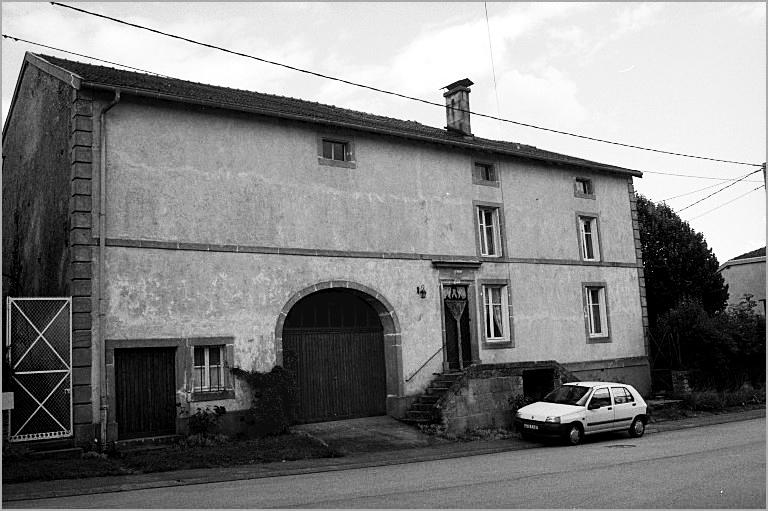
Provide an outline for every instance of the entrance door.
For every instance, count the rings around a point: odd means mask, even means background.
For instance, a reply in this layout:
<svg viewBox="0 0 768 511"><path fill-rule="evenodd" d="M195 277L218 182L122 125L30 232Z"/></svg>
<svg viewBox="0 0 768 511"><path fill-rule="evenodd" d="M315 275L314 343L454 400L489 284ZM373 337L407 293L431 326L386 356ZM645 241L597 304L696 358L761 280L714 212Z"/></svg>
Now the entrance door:
<svg viewBox="0 0 768 511"><path fill-rule="evenodd" d="M115 369L116 419L119 439L123 439L176 434L175 369L175 348L137 348L135 349L115 349L114 354Z"/></svg>
<svg viewBox="0 0 768 511"><path fill-rule="evenodd" d="M468 302L466 285L445 285L443 291L445 334L445 350L448 369L453 370L460 370L470 365L472 360Z"/></svg>
<svg viewBox="0 0 768 511"><path fill-rule="evenodd" d="M297 384L297 422L320 422L386 414L386 382L383 329L377 313L365 300L349 291L328 290L314 293L299 301L288 314L283 328L283 352L285 368L295 373Z"/></svg>

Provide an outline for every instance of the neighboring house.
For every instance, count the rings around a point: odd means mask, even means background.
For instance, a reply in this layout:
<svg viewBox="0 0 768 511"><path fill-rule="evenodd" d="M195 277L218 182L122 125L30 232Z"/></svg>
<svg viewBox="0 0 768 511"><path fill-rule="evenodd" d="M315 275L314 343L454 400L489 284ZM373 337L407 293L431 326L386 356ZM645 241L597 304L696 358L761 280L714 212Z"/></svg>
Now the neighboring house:
<svg viewBox="0 0 768 511"><path fill-rule="evenodd" d="M454 429L491 423L506 418L506 398L519 394L537 395L566 378L621 380L650 392L644 284L632 179L642 173L508 142L483 139L470 134L468 79L447 86L445 129L305 101L131 72L27 53L3 133L3 296L73 296L72 401L76 442L102 436L108 441L184 431L184 412L215 405L225 406L234 426L239 412L250 407L250 392L227 371L232 366L267 372L278 363L298 373L300 421L317 421L382 414L412 418L435 401L418 397L447 377L455 390L440 397L444 418Z"/></svg>
<svg viewBox="0 0 768 511"><path fill-rule="evenodd" d="M759 304L754 310L765 317L766 311L766 248L763 247L738 256L722 264L718 269L728 286L729 296L728 305L737 305L744 299L746 295L750 295L752 300Z"/></svg>

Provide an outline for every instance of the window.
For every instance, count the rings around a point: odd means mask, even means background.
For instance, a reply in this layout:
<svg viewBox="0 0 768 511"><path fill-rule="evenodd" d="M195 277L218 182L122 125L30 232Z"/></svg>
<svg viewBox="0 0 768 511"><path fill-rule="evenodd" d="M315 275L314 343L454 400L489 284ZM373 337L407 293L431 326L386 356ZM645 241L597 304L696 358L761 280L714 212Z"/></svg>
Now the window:
<svg viewBox="0 0 768 511"><path fill-rule="evenodd" d="M607 312L605 290L605 286L584 285L585 295L585 305L586 309L585 314L587 321L588 338L608 338L608 333Z"/></svg>
<svg viewBox="0 0 768 511"><path fill-rule="evenodd" d="M594 192L592 180L587 178L576 177L574 185L575 185L575 190L574 192L576 197L587 198L595 199Z"/></svg>
<svg viewBox="0 0 768 511"><path fill-rule="evenodd" d="M322 165L349 168L356 168L354 153L354 143L351 137L330 137L318 136L317 142L318 152L318 163Z"/></svg>
<svg viewBox="0 0 768 511"><path fill-rule="evenodd" d="M634 402L634 398L628 390L622 387L612 387L611 392L613 396L614 401L615 405Z"/></svg>
<svg viewBox="0 0 768 511"><path fill-rule="evenodd" d="M611 399L607 388L598 388L594 393L590 401L590 406L599 405L600 407L607 406L611 406Z"/></svg>
<svg viewBox="0 0 768 511"><path fill-rule="evenodd" d="M485 337L488 342L509 341L509 312L507 292L507 287L499 285L484 285L483 290Z"/></svg>
<svg viewBox="0 0 768 511"><path fill-rule="evenodd" d="M349 161L348 143L342 142L323 139L323 157L329 159L339 161Z"/></svg>
<svg viewBox="0 0 768 511"><path fill-rule="evenodd" d="M600 259L599 243L597 218L593 217L579 215L578 221L580 236L580 252L582 260L587 261L596 261Z"/></svg>
<svg viewBox="0 0 768 511"><path fill-rule="evenodd" d="M481 256L498 257L502 255L499 215L499 208L495 207L478 206L477 211L479 235L480 252Z"/></svg>
<svg viewBox="0 0 768 511"><path fill-rule="evenodd" d="M216 346L193 346L193 353L194 360L193 365L193 392L217 392L225 390L225 380L226 376L225 371L225 355L226 351L224 346L220 345Z"/></svg>
<svg viewBox="0 0 768 511"><path fill-rule="evenodd" d="M497 171L493 164L487 163L475 162L473 172L473 183L477 184L494 186L498 186L498 180L499 182Z"/></svg>

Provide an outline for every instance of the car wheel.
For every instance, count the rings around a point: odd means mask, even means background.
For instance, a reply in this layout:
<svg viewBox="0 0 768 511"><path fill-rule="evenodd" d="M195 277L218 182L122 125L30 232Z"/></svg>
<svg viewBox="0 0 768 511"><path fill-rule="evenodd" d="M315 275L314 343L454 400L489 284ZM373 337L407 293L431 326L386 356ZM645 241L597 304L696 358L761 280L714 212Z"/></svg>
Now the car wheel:
<svg viewBox="0 0 768 511"><path fill-rule="evenodd" d="M629 435L634 438L638 438L644 435L645 429L645 425L644 421L640 418L636 417L633 421L629 429Z"/></svg>
<svg viewBox="0 0 768 511"><path fill-rule="evenodd" d="M580 444L583 438L583 430L579 424L572 424L567 433L566 438L567 442L571 445L576 445Z"/></svg>

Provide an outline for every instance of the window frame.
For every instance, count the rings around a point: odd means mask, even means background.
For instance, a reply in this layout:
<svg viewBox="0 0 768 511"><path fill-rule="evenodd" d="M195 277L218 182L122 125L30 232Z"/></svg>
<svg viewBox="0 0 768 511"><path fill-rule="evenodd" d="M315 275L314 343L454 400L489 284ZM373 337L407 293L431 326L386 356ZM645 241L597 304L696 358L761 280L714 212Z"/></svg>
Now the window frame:
<svg viewBox="0 0 768 511"><path fill-rule="evenodd" d="M576 220L579 254L580 261L597 263L603 261L603 254L600 231L600 224L599 215L594 213L582 212L576 211ZM582 226L583 220L589 219L594 228L590 234L592 243L593 258L587 258L586 234Z"/></svg>
<svg viewBox="0 0 768 511"><path fill-rule="evenodd" d="M209 401L229 399L235 399L234 382L230 373L232 365L234 361L234 339L230 337L222 337L220 338L197 338L189 339L188 346L188 355L189 359L188 368L189 380L188 387L191 402L200 401ZM204 389L202 390L195 388L194 383L195 382L194 373L201 366L196 366L194 357L196 348L211 348L219 346L222 358L220 363L221 369L221 377L223 381L223 388L215 390Z"/></svg>
<svg viewBox="0 0 768 511"><path fill-rule="evenodd" d="M482 342L483 349L490 349L511 348L515 346L514 339L514 321L512 305L511 288L509 280L503 279L480 279L478 282L478 288L480 295L478 302L482 310L481 314L482 320L480 327L480 331ZM501 288L500 294L503 318L502 327L506 329L506 333L503 337L497 338L488 338L486 330L488 309L486 303L486 288Z"/></svg>
<svg viewBox="0 0 768 511"><path fill-rule="evenodd" d="M480 201L473 201L473 213L476 235L476 253L482 260L497 261L503 258L506 254L505 237L505 227L503 211L503 204ZM494 245L496 249L494 254L483 254L483 241L486 227L481 226L480 217L480 210L493 210L493 217L496 222L493 230L494 238Z"/></svg>
<svg viewBox="0 0 768 511"><path fill-rule="evenodd" d="M472 165L472 180L473 184L478 185L497 187L500 187L500 174L497 165L490 162L479 160L473 160ZM486 167L492 169L494 180L488 180L482 176L482 167Z"/></svg>
<svg viewBox="0 0 768 511"><path fill-rule="evenodd" d="M349 135L329 134L317 134L317 147L318 163L321 165L353 169L356 168L355 147L355 138ZM345 160L339 160L324 157L324 146L325 142L336 144L344 144L345 148Z"/></svg>
<svg viewBox="0 0 768 511"><path fill-rule="evenodd" d="M608 300L608 290L605 282L582 282L581 289L585 328L585 332L587 343L607 343L612 342L611 337L611 331L610 310ZM589 294L589 290L598 289L602 292L598 295L602 298L598 304L601 317L600 325L602 332L596 333L592 333L592 324L594 323Z"/></svg>
<svg viewBox="0 0 768 511"><path fill-rule="evenodd" d="M580 198L595 199L594 182L591 178L587 178L582 176L575 176L574 179L574 196ZM580 188L580 183L586 183L588 188L589 192L585 193Z"/></svg>

